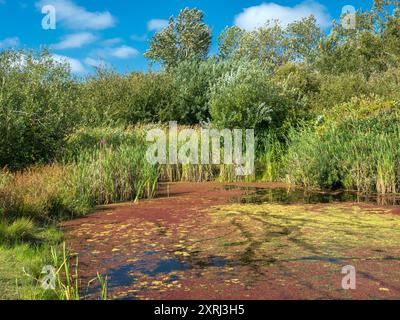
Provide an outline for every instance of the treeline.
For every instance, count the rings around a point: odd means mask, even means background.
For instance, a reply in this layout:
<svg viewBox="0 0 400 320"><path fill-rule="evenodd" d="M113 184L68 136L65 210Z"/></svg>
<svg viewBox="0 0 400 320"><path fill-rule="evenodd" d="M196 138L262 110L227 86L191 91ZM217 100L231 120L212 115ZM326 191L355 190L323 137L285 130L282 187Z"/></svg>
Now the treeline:
<svg viewBox="0 0 400 320"><path fill-rule="evenodd" d="M140 124L176 121L182 125L200 124L228 128L255 128L258 140L259 163L267 179L288 177L298 183L332 187L356 187L339 168L343 162L333 165L335 174L309 175L328 165L323 163L311 170L302 167L304 161L310 164L307 158L301 158L290 145L307 128L317 143L323 133L348 120L361 121L385 113L387 117L397 117L397 108L400 97L400 14L398 1L376 1L371 10L357 13L356 29L348 30L336 22L328 35L318 27L315 18L310 17L283 27L274 22L269 22L262 28L249 32L236 27L228 27L218 36L219 52L213 56L209 54L212 38L211 28L204 23L202 11L195 9L183 9L176 18L171 18L167 27L154 36L145 55L151 62L159 64L162 71L156 72L119 74L110 69L98 69L95 74L84 79L77 79L72 76L67 66L54 61L48 52L4 51L0 52L0 167L18 170L33 164L51 162L62 154L66 137L82 127L126 127ZM360 115L357 108L360 104L364 106ZM382 132L389 129L382 124Z"/></svg>

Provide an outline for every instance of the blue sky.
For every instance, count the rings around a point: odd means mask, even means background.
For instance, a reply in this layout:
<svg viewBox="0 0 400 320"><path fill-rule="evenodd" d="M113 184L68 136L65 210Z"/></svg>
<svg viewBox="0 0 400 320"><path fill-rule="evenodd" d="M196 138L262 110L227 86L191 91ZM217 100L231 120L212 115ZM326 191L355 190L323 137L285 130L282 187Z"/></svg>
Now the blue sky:
<svg viewBox="0 0 400 320"><path fill-rule="evenodd" d="M176 16L183 7L196 7L204 11L206 23L213 27L214 41L211 53L216 53L216 38L225 26L237 25L248 30L254 29L268 19L280 19L284 24L313 13L316 17L319 23L327 33L330 28L331 20L339 17L344 6L351 5L357 8L369 8L373 0L314 0L274 0L270 1L252 0L151 0L143 1L125 0L0 0L0 50L11 47L38 49L42 46L49 47L56 58L69 62L74 72L83 75L92 71L95 64L108 63L121 72L148 69L148 61L142 56L148 47L148 41L156 31L160 30L172 14ZM41 8L49 3L56 8L56 30L46 30L42 29L42 20L46 15L41 13Z"/></svg>

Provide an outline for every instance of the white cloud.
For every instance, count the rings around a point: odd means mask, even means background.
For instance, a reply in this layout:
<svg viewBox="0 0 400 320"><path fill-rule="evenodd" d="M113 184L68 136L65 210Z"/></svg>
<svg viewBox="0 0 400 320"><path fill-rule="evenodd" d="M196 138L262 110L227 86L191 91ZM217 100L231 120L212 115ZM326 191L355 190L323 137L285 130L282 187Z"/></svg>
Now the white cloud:
<svg viewBox="0 0 400 320"><path fill-rule="evenodd" d="M293 7L284 6L274 3L263 3L257 6L250 7L243 10L240 14L235 17L235 25L248 31L256 29L265 25L268 21L279 20L282 25L285 26L290 23L300 20L313 14L321 28L328 28L331 24L331 18L325 6L314 1L305 1Z"/></svg>
<svg viewBox="0 0 400 320"><path fill-rule="evenodd" d="M53 54L52 57L54 61L61 63L65 63L69 64L73 73L83 73L85 70L84 66L82 64L79 60L69 57L61 55Z"/></svg>
<svg viewBox="0 0 400 320"><path fill-rule="evenodd" d="M134 48L127 46L124 46L126 45L115 48L113 48L109 49L109 54L110 56L123 59L131 57L136 56L139 54L139 51Z"/></svg>
<svg viewBox="0 0 400 320"><path fill-rule="evenodd" d="M153 19L149 21L148 20L147 27L148 31L160 31L165 28L168 24L168 20L160 19Z"/></svg>
<svg viewBox="0 0 400 320"><path fill-rule="evenodd" d="M140 54L138 50L134 48L129 46L123 45L124 46L114 47L110 47L102 49L93 50L90 55L90 57L98 59L98 58L102 59L113 58L124 59L136 56Z"/></svg>
<svg viewBox="0 0 400 320"><path fill-rule="evenodd" d="M12 37L10 38L5 38L4 40L0 40L0 49L4 49L12 47L18 47L20 45L20 41L18 37Z"/></svg>
<svg viewBox="0 0 400 320"><path fill-rule="evenodd" d="M77 5L71 0L40 0L36 2L36 7L40 9L46 5L53 5L56 9L56 13L57 21L61 22L64 26L70 29L77 30L89 29L96 30L100 30L109 28L114 26L117 20L112 16L110 12L106 11L102 12L90 12L85 8Z"/></svg>
<svg viewBox="0 0 400 320"><path fill-rule="evenodd" d="M64 36L60 42L51 47L58 50L75 48L80 48L95 41L96 37L91 33L87 32L84 32L80 33L72 34Z"/></svg>

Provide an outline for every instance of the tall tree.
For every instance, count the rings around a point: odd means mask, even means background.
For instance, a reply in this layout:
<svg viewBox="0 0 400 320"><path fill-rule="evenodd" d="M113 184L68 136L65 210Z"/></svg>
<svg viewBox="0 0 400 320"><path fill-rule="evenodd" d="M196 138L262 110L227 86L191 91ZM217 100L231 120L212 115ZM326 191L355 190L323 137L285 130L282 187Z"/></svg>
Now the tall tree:
<svg viewBox="0 0 400 320"><path fill-rule="evenodd" d="M283 30L279 24L275 22L267 22L264 26L256 30L248 32L235 26L226 28L221 34L219 38L219 56L224 59L230 58L237 59L245 59L257 61L266 66L282 64L284 59L282 46L284 37Z"/></svg>
<svg viewBox="0 0 400 320"><path fill-rule="evenodd" d="M211 30L209 26L203 22L204 18L204 14L201 10L194 8L195 9L184 8L179 14L175 20L173 16L169 20L168 26L160 32L156 33L150 41L150 48L144 55L153 62L160 63L167 69L177 66L181 61L197 61L206 59L208 54L211 43Z"/></svg>
<svg viewBox="0 0 400 320"><path fill-rule="evenodd" d="M303 61L312 63L318 52L318 45L322 37L322 30L318 27L315 17L311 16L290 24L285 29L276 21L269 21L263 26L253 31L248 32L236 26L226 28L221 34L219 38L219 57L225 59L229 58L238 59L245 58L258 61L265 66L278 66L290 61L298 62Z"/></svg>
<svg viewBox="0 0 400 320"><path fill-rule="evenodd" d="M288 25L286 29L285 45L287 53L292 61L302 61L310 63L314 62L318 54L318 46L323 36L322 32L314 16L310 16L299 21L294 22Z"/></svg>
<svg viewBox="0 0 400 320"><path fill-rule="evenodd" d="M335 23L332 29L331 34L322 41L320 45L321 52L318 63L321 70L325 72L338 74L345 73L361 72L367 79L373 74L379 72L384 72L392 67L398 67L400 63L399 37L400 33L399 0L375 0L371 11L358 11L356 15L356 29L345 29L341 24Z"/></svg>

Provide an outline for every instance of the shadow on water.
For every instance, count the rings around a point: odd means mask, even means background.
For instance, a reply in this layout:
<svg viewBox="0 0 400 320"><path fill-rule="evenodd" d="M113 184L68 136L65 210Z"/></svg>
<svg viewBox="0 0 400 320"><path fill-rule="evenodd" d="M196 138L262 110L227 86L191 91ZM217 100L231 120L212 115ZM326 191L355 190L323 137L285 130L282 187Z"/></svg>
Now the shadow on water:
<svg viewBox="0 0 400 320"><path fill-rule="evenodd" d="M400 196L398 195L384 196L359 194L355 192L345 191L330 192L316 191L312 191L301 189L271 188L273 189L241 187L228 185L224 189L230 190L238 189L246 191L244 195L232 198L231 201L235 203L250 204L261 204L265 203L286 204L318 204L354 202L361 203L369 203L379 205L391 205L395 206L400 205Z"/></svg>

